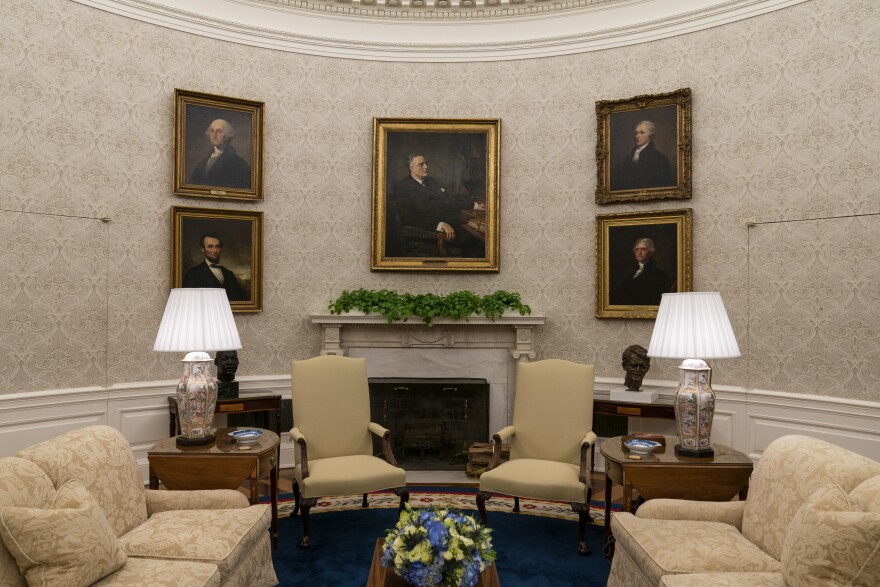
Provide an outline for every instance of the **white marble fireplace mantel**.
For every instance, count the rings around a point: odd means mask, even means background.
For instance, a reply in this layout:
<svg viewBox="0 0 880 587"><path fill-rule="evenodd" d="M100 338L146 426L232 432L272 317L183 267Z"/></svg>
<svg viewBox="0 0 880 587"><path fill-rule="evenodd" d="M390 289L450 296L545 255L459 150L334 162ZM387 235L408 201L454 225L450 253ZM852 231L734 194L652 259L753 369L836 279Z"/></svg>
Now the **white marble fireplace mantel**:
<svg viewBox="0 0 880 587"><path fill-rule="evenodd" d="M435 319L432 326L428 326L419 318L395 321L389 324L385 317L375 314L344 314L340 315L322 314L311 314L311 322L323 328L321 355L344 355L349 347L396 348L430 347L445 348L509 348L513 359L528 361L535 357L533 337L533 328L545 324L546 316L504 316L493 320L480 316L471 317L467 320L456 320L444 318Z"/></svg>
<svg viewBox="0 0 880 587"><path fill-rule="evenodd" d="M323 328L321 353L366 358L369 377L466 378L484 378L490 384L490 431L495 432L511 422L517 362L527 362L535 358L534 329L547 321L545 316L504 316L493 321L483 317L472 317L468 320L436 319L433 326L425 325L419 317L390 323L381 315L346 314L340 315L312 314L310 322Z"/></svg>

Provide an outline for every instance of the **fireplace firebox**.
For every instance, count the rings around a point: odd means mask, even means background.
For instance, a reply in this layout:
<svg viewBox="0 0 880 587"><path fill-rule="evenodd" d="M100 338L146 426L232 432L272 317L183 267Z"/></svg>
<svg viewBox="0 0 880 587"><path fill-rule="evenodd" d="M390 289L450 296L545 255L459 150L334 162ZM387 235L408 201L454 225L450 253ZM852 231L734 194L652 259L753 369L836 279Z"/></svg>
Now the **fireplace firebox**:
<svg viewBox="0 0 880 587"><path fill-rule="evenodd" d="M392 431L392 447L401 467L414 470L465 470L467 461L467 448L474 442L486 442L488 438L489 410L489 385L485 379L461 378L369 378L371 419ZM382 451L379 441L374 438L374 451L378 454Z"/></svg>

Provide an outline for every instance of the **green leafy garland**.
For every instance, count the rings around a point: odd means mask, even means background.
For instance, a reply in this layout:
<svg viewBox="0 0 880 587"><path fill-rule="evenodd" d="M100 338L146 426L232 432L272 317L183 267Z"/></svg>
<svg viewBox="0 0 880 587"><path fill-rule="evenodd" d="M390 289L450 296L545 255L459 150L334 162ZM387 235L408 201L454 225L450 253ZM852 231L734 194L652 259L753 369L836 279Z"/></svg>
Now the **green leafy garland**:
<svg viewBox="0 0 880 587"><path fill-rule="evenodd" d="M356 309L366 314L377 313L386 318L389 324L397 320L405 321L410 317L418 317L431 326L435 318L467 319L470 315L482 315L493 321L502 315L506 309L517 310L523 316L531 314L531 307L522 303L520 294L500 290L488 295L481 297L470 291L459 291L443 296L432 294L401 294L395 291L358 289L353 291L345 291L328 306L331 314L342 314Z"/></svg>

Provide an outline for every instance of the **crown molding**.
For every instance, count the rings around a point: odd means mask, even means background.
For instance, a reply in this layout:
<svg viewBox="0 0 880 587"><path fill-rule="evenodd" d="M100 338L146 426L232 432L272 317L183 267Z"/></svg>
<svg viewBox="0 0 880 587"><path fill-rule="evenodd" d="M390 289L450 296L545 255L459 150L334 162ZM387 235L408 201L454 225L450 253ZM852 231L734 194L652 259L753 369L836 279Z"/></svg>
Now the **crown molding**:
<svg viewBox="0 0 880 587"><path fill-rule="evenodd" d="M71 0L81 4L151 24L235 43L296 53L353 59L413 62L460 62L514 60L587 52L647 42L698 31L782 9L810 0L539 0L287 0ZM389 2L402 2L401 10L392 10ZM475 2L473 9L465 10L463 2ZM448 10L439 9L441 1L450 2ZM413 3L425 2L423 9Z"/></svg>

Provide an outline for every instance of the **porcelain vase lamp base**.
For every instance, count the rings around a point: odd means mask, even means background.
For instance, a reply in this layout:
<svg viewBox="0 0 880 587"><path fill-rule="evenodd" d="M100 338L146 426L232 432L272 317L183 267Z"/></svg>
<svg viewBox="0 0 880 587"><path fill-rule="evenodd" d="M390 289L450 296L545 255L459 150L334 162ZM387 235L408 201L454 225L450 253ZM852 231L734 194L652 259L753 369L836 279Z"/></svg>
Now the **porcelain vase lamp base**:
<svg viewBox="0 0 880 587"><path fill-rule="evenodd" d="M699 458L714 457L714 450L711 446L711 429L714 416L715 396L710 384L711 369L704 361L696 359L687 359L680 366L680 385L675 395L674 405L679 443L675 448L675 455Z"/></svg>
<svg viewBox="0 0 880 587"><path fill-rule="evenodd" d="M176 445L181 446L198 446L213 443L215 439L213 432L213 420L218 395L216 381L210 372L211 358L205 353L198 352L188 354L184 359L184 372L177 390L178 414L181 432L176 438Z"/></svg>

